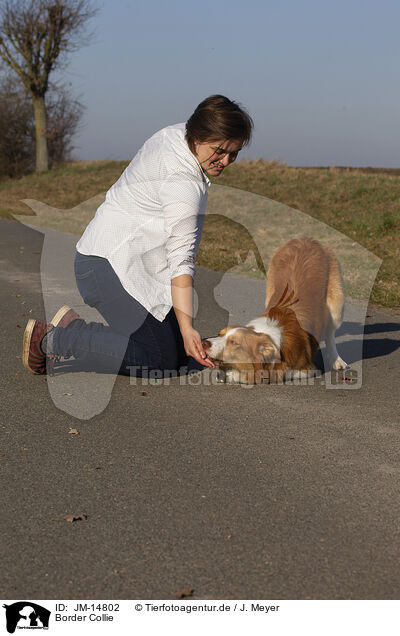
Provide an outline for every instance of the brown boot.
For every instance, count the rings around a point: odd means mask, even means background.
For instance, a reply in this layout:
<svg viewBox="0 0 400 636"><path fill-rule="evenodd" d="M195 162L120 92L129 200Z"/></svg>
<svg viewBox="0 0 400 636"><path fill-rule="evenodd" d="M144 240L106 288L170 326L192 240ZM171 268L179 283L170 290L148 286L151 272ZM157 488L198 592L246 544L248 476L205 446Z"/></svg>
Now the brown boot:
<svg viewBox="0 0 400 636"><path fill-rule="evenodd" d="M71 322L77 319L81 319L79 315L72 309L70 307L65 305L59 309L51 321L51 323L54 327L57 326L65 328L69 326Z"/></svg>
<svg viewBox="0 0 400 636"><path fill-rule="evenodd" d="M23 341L23 345L22 360L24 365L27 370L35 374L46 374L46 360L49 364L49 372L51 374L55 356L46 355L42 350L40 345L44 336L54 328L52 324L41 321L30 319L27 324L24 334Z"/></svg>

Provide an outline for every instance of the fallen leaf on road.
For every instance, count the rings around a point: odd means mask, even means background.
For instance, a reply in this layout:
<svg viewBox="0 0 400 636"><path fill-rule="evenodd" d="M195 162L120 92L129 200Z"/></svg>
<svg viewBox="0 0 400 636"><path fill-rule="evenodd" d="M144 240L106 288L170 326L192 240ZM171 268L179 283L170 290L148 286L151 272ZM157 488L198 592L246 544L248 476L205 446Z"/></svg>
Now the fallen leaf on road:
<svg viewBox="0 0 400 636"><path fill-rule="evenodd" d="M186 587L178 594L177 594L175 598L178 599L188 598L193 596L194 590L193 588L187 587Z"/></svg>
<svg viewBox="0 0 400 636"><path fill-rule="evenodd" d="M69 434L79 435L79 431L77 429L71 428L70 427Z"/></svg>
<svg viewBox="0 0 400 636"><path fill-rule="evenodd" d="M67 515L65 518L66 521L70 523L72 523L78 521L86 521L87 519L87 515L83 513L82 514L74 515Z"/></svg>

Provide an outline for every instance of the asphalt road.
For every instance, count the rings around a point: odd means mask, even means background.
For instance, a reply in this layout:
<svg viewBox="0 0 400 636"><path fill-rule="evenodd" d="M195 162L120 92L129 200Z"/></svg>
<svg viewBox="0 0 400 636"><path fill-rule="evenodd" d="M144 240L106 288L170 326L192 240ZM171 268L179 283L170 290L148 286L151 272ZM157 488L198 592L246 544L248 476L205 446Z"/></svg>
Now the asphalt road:
<svg viewBox="0 0 400 636"><path fill-rule="evenodd" d="M152 385L118 376L102 411L93 416L73 417L73 406L56 407L56 387L75 403L78 397L61 382L49 391L48 378L30 375L21 365L21 341L28 316L44 318L44 304L39 271L43 234L14 222L1 220L1 358L2 364L1 469L1 597L39 599L173 599L185 588L194 589L194 599L398 599L400 595L400 539L399 382L399 315L369 308L365 326L363 360L358 354L363 324L347 318L339 334L339 352L362 371L362 387L330 388L327 376L313 385L259 386L247 389L240 386L172 380L169 385ZM238 277L229 279L221 294L232 288L231 301L246 307L257 291L256 305L262 310L262 283ZM215 334L226 322L228 310L202 302L196 323L203 337ZM196 284L200 301L222 281L219 274L199 269ZM89 401L96 395L96 376L92 373L88 386L93 387ZM67 522L66 515L86 515L86 520ZM70 377L86 378L82 371Z"/></svg>

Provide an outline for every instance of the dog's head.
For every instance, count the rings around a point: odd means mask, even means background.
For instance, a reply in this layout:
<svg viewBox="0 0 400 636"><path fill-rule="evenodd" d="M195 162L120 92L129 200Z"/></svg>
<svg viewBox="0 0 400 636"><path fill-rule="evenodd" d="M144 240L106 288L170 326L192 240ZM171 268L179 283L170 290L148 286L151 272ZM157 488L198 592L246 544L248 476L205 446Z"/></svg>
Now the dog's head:
<svg viewBox="0 0 400 636"><path fill-rule="evenodd" d="M275 343L269 335L255 331L254 327L230 326L223 329L219 332L218 337L212 338L208 338L203 341L203 347L209 357L225 370L235 370L241 373L245 382L250 373L263 368L264 365L273 364L281 359L280 352Z"/></svg>

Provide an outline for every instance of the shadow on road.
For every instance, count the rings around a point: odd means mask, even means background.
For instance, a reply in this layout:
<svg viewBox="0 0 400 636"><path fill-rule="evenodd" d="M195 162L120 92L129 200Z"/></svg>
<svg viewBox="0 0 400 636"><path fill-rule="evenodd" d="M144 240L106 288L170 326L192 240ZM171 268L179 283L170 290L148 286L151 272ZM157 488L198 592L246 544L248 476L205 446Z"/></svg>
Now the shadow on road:
<svg viewBox="0 0 400 636"><path fill-rule="evenodd" d="M383 333L398 331L400 332L400 322L394 323L386 322L388 323L378 323L363 325L358 322L344 322L341 326L336 333L337 336L346 335L359 335L363 334L365 335Z"/></svg>

